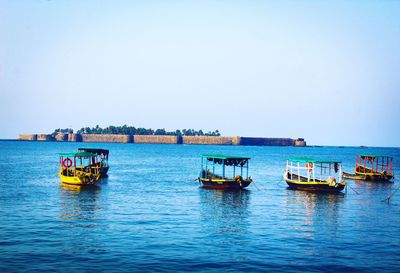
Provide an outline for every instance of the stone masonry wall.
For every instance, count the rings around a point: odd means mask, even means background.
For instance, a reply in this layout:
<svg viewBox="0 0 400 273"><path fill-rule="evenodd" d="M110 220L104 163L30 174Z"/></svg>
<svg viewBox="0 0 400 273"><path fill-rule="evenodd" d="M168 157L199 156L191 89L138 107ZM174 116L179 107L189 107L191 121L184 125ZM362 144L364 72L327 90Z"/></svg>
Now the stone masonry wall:
<svg viewBox="0 0 400 273"><path fill-rule="evenodd" d="M69 133L67 138L69 142L81 142L82 140L82 138L80 134Z"/></svg>
<svg viewBox="0 0 400 273"><path fill-rule="evenodd" d="M176 136L170 136L152 135L134 135L133 138L133 142L139 144L178 144L178 137Z"/></svg>
<svg viewBox="0 0 400 273"><path fill-rule="evenodd" d="M55 136L55 140L58 141L68 141L68 134L62 133L57 133Z"/></svg>
<svg viewBox="0 0 400 273"><path fill-rule="evenodd" d="M53 135L42 134L38 134L40 135L37 135L37 140L40 141L52 141L55 139L51 136Z"/></svg>
<svg viewBox="0 0 400 273"><path fill-rule="evenodd" d="M302 140L296 140L295 139L294 146L306 146L306 141Z"/></svg>
<svg viewBox="0 0 400 273"><path fill-rule="evenodd" d="M37 135L35 134L21 134L18 136L18 140L29 141L36 141L37 139Z"/></svg>
<svg viewBox="0 0 400 273"><path fill-rule="evenodd" d="M123 143L132 143L133 139L131 135L123 135L103 134L81 134L81 141L84 142L104 142Z"/></svg>
<svg viewBox="0 0 400 273"><path fill-rule="evenodd" d="M258 146L292 146L295 144L293 139L287 138L264 138L246 137L241 137L241 145Z"/></svg>
<svg viewBox="0 0 400 273"><path fill-rule="evenodd" d="M124 135L102 134L65 134L59 133L54 137L44 134L36 135L38 134L22 134L18 136L18 140L31 141L58 141L81 142L131 143L162 144L192 144L215 145L242 145L265 146L306 146L306 141L302 138L295 139L287 138L272 138L250 137L243 137L235 136L231 137L225 136L172 136L150 135Z"/></svg>
<svg viewBox="0 0 400 273"><path fill-rule="evenodd" d="M183 136L182 139L182 143L185 144L198 144L217 145L233 145L237 143L238 141L236 137L213 136L212 136Z"/></svg>

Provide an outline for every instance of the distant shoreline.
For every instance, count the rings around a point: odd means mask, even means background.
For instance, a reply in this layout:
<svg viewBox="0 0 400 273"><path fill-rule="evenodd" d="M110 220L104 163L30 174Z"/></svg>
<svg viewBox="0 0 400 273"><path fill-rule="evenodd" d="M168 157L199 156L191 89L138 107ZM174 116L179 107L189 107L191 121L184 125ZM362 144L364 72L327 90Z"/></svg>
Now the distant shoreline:
<svg viewBox="0 0 400 273"><path fill-rule="evenodd" d="M400 149L400 147L384 146L367 146L363 147L357 146L335 145L307 145L302 147L313 148L327 148L331 147L336 148L366 148L364 149L373 148L382 148L387 149L385 148L392 149ZM5 142L7 141L14 142L57 142L55 141L29 141L17 139L0 139L0 143L1 141ZM110 143L108 142L96 142L99 143ZM56 141L58 142L62 142L63 141ZM69 141L65 141L63 142L68 142ZM139 144L141 143L137 143L135 144ZM154 143L152 144L156 144L158 143Z"/></svg>
<svg viewBox="0 0 400 273"><path fill-rule="evenodd" d="M190 144L213 145L229 145L252 146L289 146L302 147L307 146L306 141L302 138L293 139L291 138L275 138L253 137L231 136L182 136L160 135L134 135L112 134L85 134L63 133L59 133L55 135L45 134L20 134L17 141L30 141L69 142L87 142L110 143L125 143L148 144Z"/></svg>

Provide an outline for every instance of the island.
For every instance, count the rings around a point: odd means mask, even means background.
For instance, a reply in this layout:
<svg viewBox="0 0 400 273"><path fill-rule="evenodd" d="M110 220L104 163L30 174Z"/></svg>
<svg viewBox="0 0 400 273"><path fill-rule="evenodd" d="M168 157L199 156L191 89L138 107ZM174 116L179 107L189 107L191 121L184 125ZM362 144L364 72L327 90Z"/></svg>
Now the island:
<svg viewBox="0 0 400 273"><path fill-rule="evenodd" d="M103 129L98 126L91 128L83 128L74 133L73 129L56 129L52 134L20 134L17 140L24 141L49 141L72 142L95 142L118 143L153 144L190 144L213 145L237 145L260 146L306 146L306 141L302 138L282 138L260 137L228 136L222 136L218 130L211 132L205 133L201 130L197 131L192 129L177 130L172 132L168 132L163 129L154 130L124 126L110 126Z"/></svg>

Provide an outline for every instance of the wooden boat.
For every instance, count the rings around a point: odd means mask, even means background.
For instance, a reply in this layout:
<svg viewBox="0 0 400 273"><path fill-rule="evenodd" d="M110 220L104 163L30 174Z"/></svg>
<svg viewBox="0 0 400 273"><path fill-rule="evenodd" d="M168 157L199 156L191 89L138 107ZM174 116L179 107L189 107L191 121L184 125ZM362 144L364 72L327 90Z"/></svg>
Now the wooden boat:
<svg viewBox="0 0 400 273"><path fill-rule="evenodd" d="M388 156L381 155L364 154L356 156L356 166L354 170L354 174L347 173L343 172L343 177L349 179L361 180L374 181L389 181L394 178L393 167L393 158Z"/></svg>
<svg viewBox="0 0 400 273"><path fill-rule="evenodd" d="M342 173L342 177L346 179L361 180L366 180L366 175L361 175L348 173L343 171Z"/></svg>
<svg viewBox="0 0 400 273"><path fill-rule="evenodd" d="M69 184L62 182L61 181L60 186L64 191L69 192L77 193L86 192L96 192L100 190L100 187L97 185L87 184L89 185L81 185Z"/></svg>
<svg viewBox="0 0 400 273"><path fill-rule="evenodd" d="M253 180L248 175L248 169L249 157L228 156L222 155L201 155L201 168L200 175L198 179L203 185L203 187L207 188L220 189L242 189L248 187Z"/></svg>
<svg viewBox="0 0 400 273"><path fill-rule="evenodd" d="M107 173L109 169L108 159L109 155L109 150L105 149L97 148L79 148L78 151L81 152L86 152L94 154L97 156L97 162L93 161L90 165L96 167L94 168L100 167L100 173L102 177L108 177Z"/></svg>
<svg viewBox="0 0 400 273"><path fill-rule="evenodd" d="M62 182L73 185L91 185L97 183L101 177L100 172L100 168L90 164L97 161L97 156L94 154L86 152L79 152L77 153L66 153L60 154L60 165L59 176Z"/></svg>
<svg viewBox="0 0 400 273"><path fill-rule="evenodd" d="M317 160L309 158L295 158L287 160L284 178L290 189L303 190L319 192L340 192L345 188L346 184L342 179L341 162L339 161L321 160Z"/></svg>

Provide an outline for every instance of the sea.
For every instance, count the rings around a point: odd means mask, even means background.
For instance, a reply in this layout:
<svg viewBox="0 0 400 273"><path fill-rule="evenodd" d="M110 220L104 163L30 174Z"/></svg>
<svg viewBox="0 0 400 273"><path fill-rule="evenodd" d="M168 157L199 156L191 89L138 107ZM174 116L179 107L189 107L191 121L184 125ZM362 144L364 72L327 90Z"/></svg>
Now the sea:
<svg viewBox="0 0 400 273"><path fill-rule="evenodd" d="M340 194L326 194L289 190L282 177L287 159L293 157L309 157L342 161L344 171L352 172L355 164L355 155L361 153L388 155L394 157L395 176L400 175L400 148L320 147L284 147L142 144L40 142L0 141L0 272L400 272L400 184L397 176L392 184L349 180L347 190ZM59 164L58 153L75 151L80 147L98 147L110 150L109 175L96 186L83 188L62 185L58 176ZM249 171L254 181L246 190L224 191L203 188L196 179L200 173L201 154L222 154L251 157Z"/></svg>

